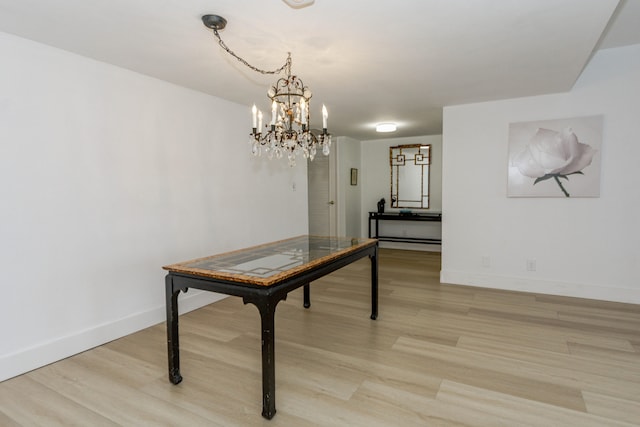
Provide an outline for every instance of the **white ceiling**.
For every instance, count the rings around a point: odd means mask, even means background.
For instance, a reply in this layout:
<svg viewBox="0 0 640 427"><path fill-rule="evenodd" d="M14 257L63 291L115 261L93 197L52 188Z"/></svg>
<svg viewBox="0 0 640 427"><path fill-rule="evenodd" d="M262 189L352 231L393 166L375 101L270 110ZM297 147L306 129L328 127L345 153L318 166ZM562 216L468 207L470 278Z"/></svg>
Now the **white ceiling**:
<svg viewBox="0 0 640 427"><path fill-rule="evenodd" d="M321 104L329 108L329 130L335 135L344 135L363 140L442 133L442 106L565 91L570 90L595 49L640 43L640 0L593 0L315 0L311 6L294 9L281 0L0 0L0 30L47 44L249 106L254 102L268 112L267 87L276 79L249 70L218 47L210 30L201 25L202 14L219 14L229 21L221 36L231 49L259 68L276 69L284 63L288 51L292 52L293 70L313 91L311 127L319 127ZM380 121L397 121L399 130L393 134L376 134L372 127ZM250 126L249 109L246 127Z"/></svg>

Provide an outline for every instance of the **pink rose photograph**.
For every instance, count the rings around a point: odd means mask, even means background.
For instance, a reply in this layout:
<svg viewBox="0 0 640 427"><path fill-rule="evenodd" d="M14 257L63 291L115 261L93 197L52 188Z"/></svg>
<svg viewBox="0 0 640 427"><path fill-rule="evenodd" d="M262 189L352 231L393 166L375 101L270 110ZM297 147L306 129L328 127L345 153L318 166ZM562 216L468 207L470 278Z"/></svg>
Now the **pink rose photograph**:
<svg viewBox="0 0 640 427"><path fill-rule="evenodd" d="M593 116L564 119L511 123L509 127L509 155L507 196L512 197L599 197L600 187L600 153L602 141L603 116Z"/></svg>

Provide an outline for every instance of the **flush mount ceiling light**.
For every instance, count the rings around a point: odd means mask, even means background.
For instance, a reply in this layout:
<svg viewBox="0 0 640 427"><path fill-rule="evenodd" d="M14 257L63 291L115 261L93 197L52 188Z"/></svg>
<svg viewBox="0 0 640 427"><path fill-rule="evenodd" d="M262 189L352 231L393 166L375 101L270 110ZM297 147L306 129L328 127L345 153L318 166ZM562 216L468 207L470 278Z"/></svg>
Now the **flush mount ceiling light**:
<svg viewBox="0 0 640 427"><path fill-rule="evenodd" d="M279 79L267 90L267 95L271 102L271 117L270 124L265 124L263 129L263 115L254 104L252 111L252 130L249 141L252 153L257 156L264 150L268 157L282 158L285 153L288 158L290 166L294 166L296 155L301 154L306 158L313 160L319 146L325 156L329 154L331 142L331 135L327 130L327 108L322 106L323 127L322 132L317 135L313 134L310 129L310 100L312 96L311 90L296 76L291 74L292 59L290 52L284 65L274 71L266 71L252 65L229 49L222 40L218 31L224 29L227 23L225 19L217 15L203 15L202 20L204 25L212 30L217 39L220 46L228 53L249 68L262 74L278 74L285 71L286 76ZM306 1L292 1L296 3L303 3Z"/></svg>
<svg viewBox="0 0 640 427"><path fill-rule="evenodd" d="M388 132L392 132L396 131L397 127L395 123L381 123L376 125L376 132L380 132L383 133Z"/></svg>

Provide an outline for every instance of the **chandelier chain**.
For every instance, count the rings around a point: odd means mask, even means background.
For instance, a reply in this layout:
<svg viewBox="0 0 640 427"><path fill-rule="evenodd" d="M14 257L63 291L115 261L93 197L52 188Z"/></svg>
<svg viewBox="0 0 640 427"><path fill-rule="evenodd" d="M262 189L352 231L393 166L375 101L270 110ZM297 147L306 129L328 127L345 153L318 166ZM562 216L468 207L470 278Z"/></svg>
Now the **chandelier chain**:
<svg viewBox="0 0 640 427"><path fill-rule="evenodd" d="M258 68L250 64L244 59L231 50L224 42L221 38L217 30L214 27L213 32L218 40L218 43L224 50L243 64L254 71L258 72L262 74L278 74L285 70L290 74L291 65L292 61L290 52L288 52L288 56L284 65L277 69L271 71Z"/></svg>

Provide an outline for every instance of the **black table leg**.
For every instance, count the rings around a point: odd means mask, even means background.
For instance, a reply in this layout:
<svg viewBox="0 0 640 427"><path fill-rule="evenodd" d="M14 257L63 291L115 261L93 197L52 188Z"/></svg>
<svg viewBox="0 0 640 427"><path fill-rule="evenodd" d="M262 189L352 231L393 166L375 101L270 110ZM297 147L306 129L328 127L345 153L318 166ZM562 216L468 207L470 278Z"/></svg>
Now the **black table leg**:
<svg viewBox="0 0 640 427"><path fill-rule="evenodd" d="M286 298L286 294L277 296L273 295L263 298L257 298L243 297L244 303L253 303L258 308L261 317L262 357L262 375L263 397L263 407L262 416L267 419L272 419L276 412L275 401L275 310L279 301Z"/></svg>
<svg viewBox="0 0 640 427"><path fill-rule="evenodd" d="M176 384L180 383L182 379L180 372L179 349L178 326L178 297L180 290L173 291L173 281L169 274L165 278L166 290L166 306L167 328L168 361L169 379L171 383Z"/></svg>
<svg viewBox="0 0 640 427"><path fill-rule="evenodd" d="M372 308L371 319L376 321L378 314L378 248L376 245L374 252L370 257L371 263L371 302Z"/></svg>
<svg viewBox="0 0 640 427"><path fill-rule="evenodd" d="M275 335L274 328L275 326L274 315L275 306L273 309L261 311L262 335L262 365L263 387L263 407L262 416L268 419L272 419L276 412L275 403Z"/></svg>
<svg viewBox="0 0 640 427"><path fill-rule="evenodd" d="M304 308L309 308L310 306L310 286L309 284L305 284L303 288L304 300L304 304L303 302Z"/></svg>

